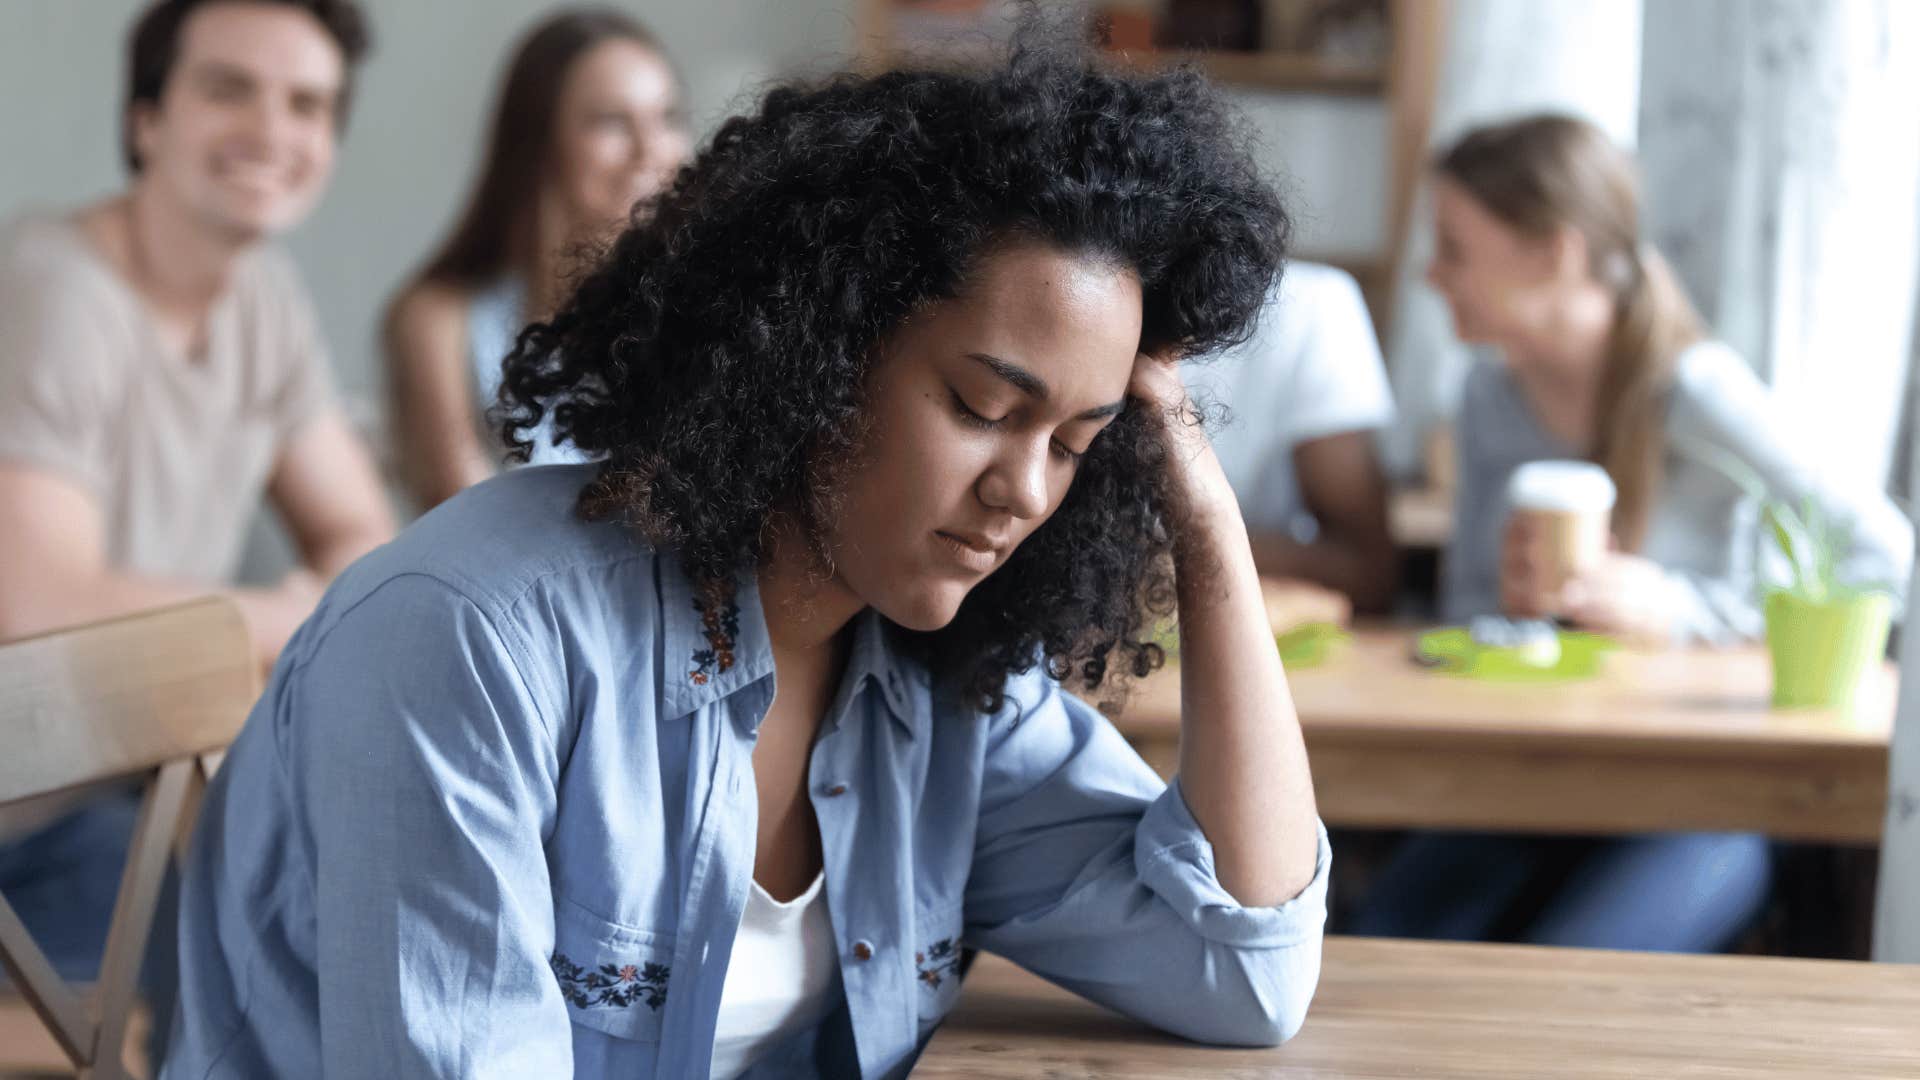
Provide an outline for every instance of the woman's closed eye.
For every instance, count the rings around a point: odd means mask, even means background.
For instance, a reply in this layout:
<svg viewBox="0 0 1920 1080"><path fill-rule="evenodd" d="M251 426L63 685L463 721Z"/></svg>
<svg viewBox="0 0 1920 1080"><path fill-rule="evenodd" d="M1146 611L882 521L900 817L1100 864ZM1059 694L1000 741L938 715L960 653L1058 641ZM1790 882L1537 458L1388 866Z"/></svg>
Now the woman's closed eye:
<svg viewBox="0 0 1920 1080"><path fill-rule="evenodd" d="M998 427L1006 420L1005 416L990 418L972 408L958 391L950 389L951 400L957 415L966 425L985 430Z"/></svg>
<svg viewBox="0 0 1920 1080"><path fill-rule="evenodd" d="M971 407L957 390L950 389L951 400L956 415L964 425L981 430L997 430L1006 423L1007 416L989 417ZM1086 451L1075 451L1057 439L1050 441L1051 451L1058 457L1067 462L1076 464L1084 458Z"/></svg>

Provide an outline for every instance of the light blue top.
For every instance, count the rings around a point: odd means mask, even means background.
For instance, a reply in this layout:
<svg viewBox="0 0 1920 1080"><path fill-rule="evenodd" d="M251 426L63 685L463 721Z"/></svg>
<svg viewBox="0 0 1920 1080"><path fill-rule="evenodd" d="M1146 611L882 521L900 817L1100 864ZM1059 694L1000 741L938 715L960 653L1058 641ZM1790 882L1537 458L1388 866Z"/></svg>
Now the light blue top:
<svg viewBox="0 0 1920 1080"><path fill-rule="evenodd" d="M342 575L292 641L208 794L183 885L180 1012L164 1077L706 1077L732 943L749 889L756 847L755 734L776 687L762 610L750 580L727 603L697 598L674 558L647 551L618 526L579 522L572 508L589 469L575 466L509 472L457 496ZM1216 880L1211 850L1176 784L1164 785L1098 713L1036 670L1009 681L1007 707L989 716L957 703L890 643L888 624L870 611L858 620L846 672L808 764L844 997L825 1021L761 1058L748 1076L899 1077L958 994L958 948L992 950L1097 1001L1194 1040L1272 1044L1298 1029L1317 981L1330 854L1322 829L1315 878L1299 897L1274 908L1241 908Z"/></svg>
<svg viewBox="0 0 1920 1080"><path fill-rule="evenodd" d="M1809 498L1850 531L1851 548L1839 571L1849 585L1885 587L1898 597L1905 593L1914 552L1913 525L1887 497L1876 476L1818 476L1786 411L1740 356L1724 344L1710 341L1694 345L1678 356L1666 407L1667 454L1640 554L1663 567L1677 597L1673 635L1680 642L1724 644L1760 638L1765 633L1760 594L1764 585L1785 580L1784 560L1761 538L1759 506L1729 472L1746 470L1775 497L1798 507ZM1443 617L1458 621L1499 611L1499 562L1502 531L1509 512L1505 489L1514 470L1528 461L1579 457L1579 453L1542 427L1504 364L1483 363L1468 376L1456 425L1459 473L1453 537L1446 554L1442 595Z"/></svg>
<svg viewBox="0 0 1920 1080"><path fill-rule="evenodd" d="M483 417L497 399L503 376L503 361L514 349L518 335L525 325L526 291L524 282L519 276L508 274L472 296L467 307L467 340L476 393L476 412ZM591 460L588 456L570 444L555 445L552 432L552 417L549 413L533 433L528 464L572 464Z"/></svg>

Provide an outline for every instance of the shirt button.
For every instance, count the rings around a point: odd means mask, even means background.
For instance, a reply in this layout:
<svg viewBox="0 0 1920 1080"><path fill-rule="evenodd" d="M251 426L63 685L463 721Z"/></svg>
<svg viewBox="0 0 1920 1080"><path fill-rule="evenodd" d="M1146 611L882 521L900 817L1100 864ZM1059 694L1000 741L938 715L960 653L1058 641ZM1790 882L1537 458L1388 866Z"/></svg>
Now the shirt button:
<svg viewBox="0 0 1920 1080"><path fill-rule="evenodd" d="M866 961L872 958L874 951L870 943L864 940L854 942L852 948L853 954L857 960Z"/></svg>
<svg viewBox="0 0 1920 1080"><path fill-rule="evenodd" d="M833 784L824 789L823 794L830 797L835 797L843 795L849 790L846 784Z"/></svg>

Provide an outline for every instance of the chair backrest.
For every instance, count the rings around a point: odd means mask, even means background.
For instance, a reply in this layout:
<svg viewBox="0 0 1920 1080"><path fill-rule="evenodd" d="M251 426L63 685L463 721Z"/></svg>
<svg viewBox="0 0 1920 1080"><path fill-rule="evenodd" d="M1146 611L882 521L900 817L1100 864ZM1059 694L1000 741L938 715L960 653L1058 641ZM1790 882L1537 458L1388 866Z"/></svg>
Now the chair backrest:
<svg viewBox="0 0 1920 1080"><path fill-rule="evenodd" d="M243 618L232 602L212 598L12 642L0 648L0 807L107 780L145 777L145 790L97 981L85 993L61 980L4 897L0 894L0 962L83 1077L122 1077L121 1047L169 853L185 843L204 783L225 747L239 731L257 693L258 674Z"/></svg>

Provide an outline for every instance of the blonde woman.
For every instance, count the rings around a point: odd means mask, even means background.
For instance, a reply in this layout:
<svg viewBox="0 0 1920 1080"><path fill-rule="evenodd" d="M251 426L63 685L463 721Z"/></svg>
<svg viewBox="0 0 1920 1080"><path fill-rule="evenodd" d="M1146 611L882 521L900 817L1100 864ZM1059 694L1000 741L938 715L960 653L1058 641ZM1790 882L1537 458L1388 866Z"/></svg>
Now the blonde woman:
<svg viewBox="0 0 1920 1080"><path fill-rule="evenodd" d="M1459 337L1500 353L1469 377L1458 422L1460 489L1442 599L1447 618L1555 613L1584 628L1656 642L1731 643L1759 636L1756 509L1725 463L1732 461L1763 480L1777 497L1813 500L1852 529L1854 551L1843 569L1855 581L1904 585L1914 544L1910 525L1869 478L1823 482L1800 453L1783 413L1740 355L1710 338L1665 263L1642 236L1633 162L1590 123L1545 114L1471 131L1436 160L1434 202L1438 244L1428 278L1449 303ZM1750 835L1670 834L1594 842L1429 834L1411 841L1390 864L1359 916L1358 932L1453 938L1513 936L1542 943L1707 952L1728 946L1760 910L1770 882L1765 838ZM1613 519L1615 547L1594 571L1549 592L1530 536L1508 517L1502 496L1512 471L1531 460L1585 459L1605 466L1620 494Z"/></svg>
<svg viewBox="0 0 1920 1080"><path fill-rule="evenodd" d="M1762 479L1777 498L1816 500L1832 518L1851 524L1854 550L1843 571L1854 580L1904 587L1912 557L1912 528L1871 477L1817 477L1779 405L1739 354L1710 338L1661 256L1641 236L1634 164L1597 129L1579 119L1549 114L1470 132L1438 160L1435 188L1437 251L1428 279L1447 299L1460 338L1498 350L1502 363L1484 365L1469 377L1458 422L1460 494L1442 604L1451 619L1503 610L1521 616L1557 611L1584 628L1663 641L1728 643L1757 638L1762 631L1756 584L1756 508L1722 462L1731 459ZM1616 549L1593 573L1569 583L1564 595L1544 595L1527 537L1508 521L1501 495L1514 468L1548 457L1586 459L1604 465L1620 493L1614 517Z"/></svg>

